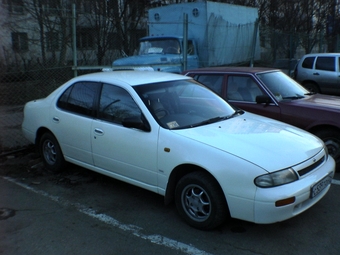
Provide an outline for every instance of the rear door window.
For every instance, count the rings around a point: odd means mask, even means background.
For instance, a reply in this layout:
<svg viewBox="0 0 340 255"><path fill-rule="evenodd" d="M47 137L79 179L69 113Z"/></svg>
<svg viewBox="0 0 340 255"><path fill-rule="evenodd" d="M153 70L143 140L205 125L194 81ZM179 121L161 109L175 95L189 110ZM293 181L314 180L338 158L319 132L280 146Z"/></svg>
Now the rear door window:
<svg viewBox="0 0 340 255"><path fill-rule="evenodd" d="M193 78L203 84L207 87L214 91L216 93L220 95L222 95L223 76L224 75L197 75Z"/></svg>
<svg viewBox="0 0 340 255"><path fill-rule="evenodd" d="M311 69L313 68L313 64L315 59L315 57L306 57L303 62L302 65L303 68Z"/></svg>
<svg viewBox="0 0 340 255"><path fill-rule="evenodd" d="M79 114L89 116L93 116L95 108L94 107L94 101L100 88L101 84L94 82L78 82L69 87L62 95L57 102L57 106L62 109L68 111Z"/></svg>

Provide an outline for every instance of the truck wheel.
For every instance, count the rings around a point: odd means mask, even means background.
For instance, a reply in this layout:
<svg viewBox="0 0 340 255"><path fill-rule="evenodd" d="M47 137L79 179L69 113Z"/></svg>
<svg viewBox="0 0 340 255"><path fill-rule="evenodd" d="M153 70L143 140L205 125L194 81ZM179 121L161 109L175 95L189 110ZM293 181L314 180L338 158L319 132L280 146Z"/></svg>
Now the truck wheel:
<svg viewBox="0 0 340 255"><path fill-rule="evenodd" d="M65 165L65 161L62 152L58 143L56 139L51 133L47 132L42 135L42 136L39 143L39 149L45 168L53 172L59 172L63 169Z"/></svg>
<svg viewBox="0 0 340 255"><path fill-rule="evenodd" d="M326 129L315 132L315 135L319 137L319 138L323 140L328 150L329 154L333 157L336 162L336 170L340 172L340 132L334 129L330 128Z"/></svg>
<svg viewBox="0 0 340 255"><path fill-rule="evenodd" d="M303 85L305 88L311 92L320 93L320 89L318 87L315 83L307 83Z"/></svg>
<svg viewBox="0 0 340 255"><path fill-rule="evenodd" d="M225 221L229 214L227 203L223 193L219 185L213 177L204 172L192 172L181 178L177 185L175 193L175 200L177 209L180 215L189 225L202 230L212 229L220 225Z"/></svg>

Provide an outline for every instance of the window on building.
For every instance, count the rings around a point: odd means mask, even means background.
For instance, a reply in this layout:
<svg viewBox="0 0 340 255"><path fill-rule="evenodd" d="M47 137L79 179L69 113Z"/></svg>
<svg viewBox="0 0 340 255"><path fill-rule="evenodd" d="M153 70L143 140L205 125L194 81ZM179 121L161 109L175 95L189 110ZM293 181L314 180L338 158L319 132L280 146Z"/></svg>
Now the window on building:
<svg viewBox="0 0 340 255"><path fill-rule="evenodd" d="M24 5L23 0L7 0L8 9L10 13L22 14L24 11Z"/></svg>
<svg viewBox="0 0 340 255"><path fill-rule="evenodd" d="M93 0L77 0L75 1L77 10L76 9L77 14L91 13L94 9L93 8Z"/></svg>
<svg viewBox="0 0 340 255"><path fill-rule="evenodd" d="M49 51L55 51L60 49L59 46L59 40L58 33L56 32L47 32L46 34L45 32L46 40L46 49Z"/></svg>
<svg viewBox="0 0 340 255"><path fill-rule="evenodd" d="M108 41L108 49L118 49L119 47L119 43L117 37L118 39L118 34L116 33L108 33L107 39Z"/></svg>
<svg viewBox="0 0 340 255"><path fill-rule="evenodd" d="M93 49L95 46L95 39L94 34L95 36L95 30L92 28L79 28L78 31L79 31L77 37L77 48L80 49Z"/></svg>
<svg viewBox="0 0 340 255"><path fill-rule="evenodd" d="M12 46L13 50L18 51L24 51L28 50L28 38L27 33L14 32L13 34L12 32Z"/></svg>
<svg viewBox="0 0 340 255"><path fill-rule="evenodd" d="M58 7L58 1L54 0L43 0L43 4L46 12L51 14L56 13L57 13Z"/></svg>

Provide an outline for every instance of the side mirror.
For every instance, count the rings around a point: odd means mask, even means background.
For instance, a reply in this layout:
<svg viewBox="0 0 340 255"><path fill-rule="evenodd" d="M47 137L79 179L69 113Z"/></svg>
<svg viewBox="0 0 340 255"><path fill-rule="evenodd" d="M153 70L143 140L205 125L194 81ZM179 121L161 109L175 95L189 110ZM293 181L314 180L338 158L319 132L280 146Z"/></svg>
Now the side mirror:
<svg viewBox="0 0 340 255"><path fill-rule="evenodd" d="M273 102L271 98L267 95L258 95L260 96L256 96L256 103L261 104L265 104L267 105Z"/></svg>
<svg viewBox="0 0 340 255"><path fill-rule="evenodd" d="M145 118L138 116L134 116L132 117L128 117L123 119L122 124L124 127L133 128L139 129L147 132L151 131L151 129L148 122L145 119Z"/></svg>

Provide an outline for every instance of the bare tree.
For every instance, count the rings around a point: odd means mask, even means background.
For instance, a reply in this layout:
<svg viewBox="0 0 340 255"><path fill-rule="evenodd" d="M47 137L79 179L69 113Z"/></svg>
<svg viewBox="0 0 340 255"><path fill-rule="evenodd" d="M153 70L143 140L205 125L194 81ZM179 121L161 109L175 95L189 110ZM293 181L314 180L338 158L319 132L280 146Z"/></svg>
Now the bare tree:
<svg viewBox="0 0 340 255"><path fill-rule="evenodd" d="M142 0L137 2L132 0L126 0L121 6L119 0L112 0L113 4L114 16L114 21L117 33L120 39L121 37L121 42L118 48L128 55L131 55L136 47L138 36L142 35L146 35L146 22L143 22L147 10L151 2L147 0ZM139 33L136 31L140 30L143 31L144 28L144 32Z"/></svg>
<svg viewBox="0 0 340 255"><path fill-rule="evenodd" d="M37 26L36 27L39 37L36 44L40 46L41 55L42 61L38 60L42 66L51 65L55 65L59 66L64 64L66 59L67 49L70 45L71 35L70 31L71 11L69 1L63 0L59 1L51 0L25 0L25 7L26 10L36 22ZM49 57L47 57L47 50L49 53ZM58 54L58 60L56 59Z"/></svg>

